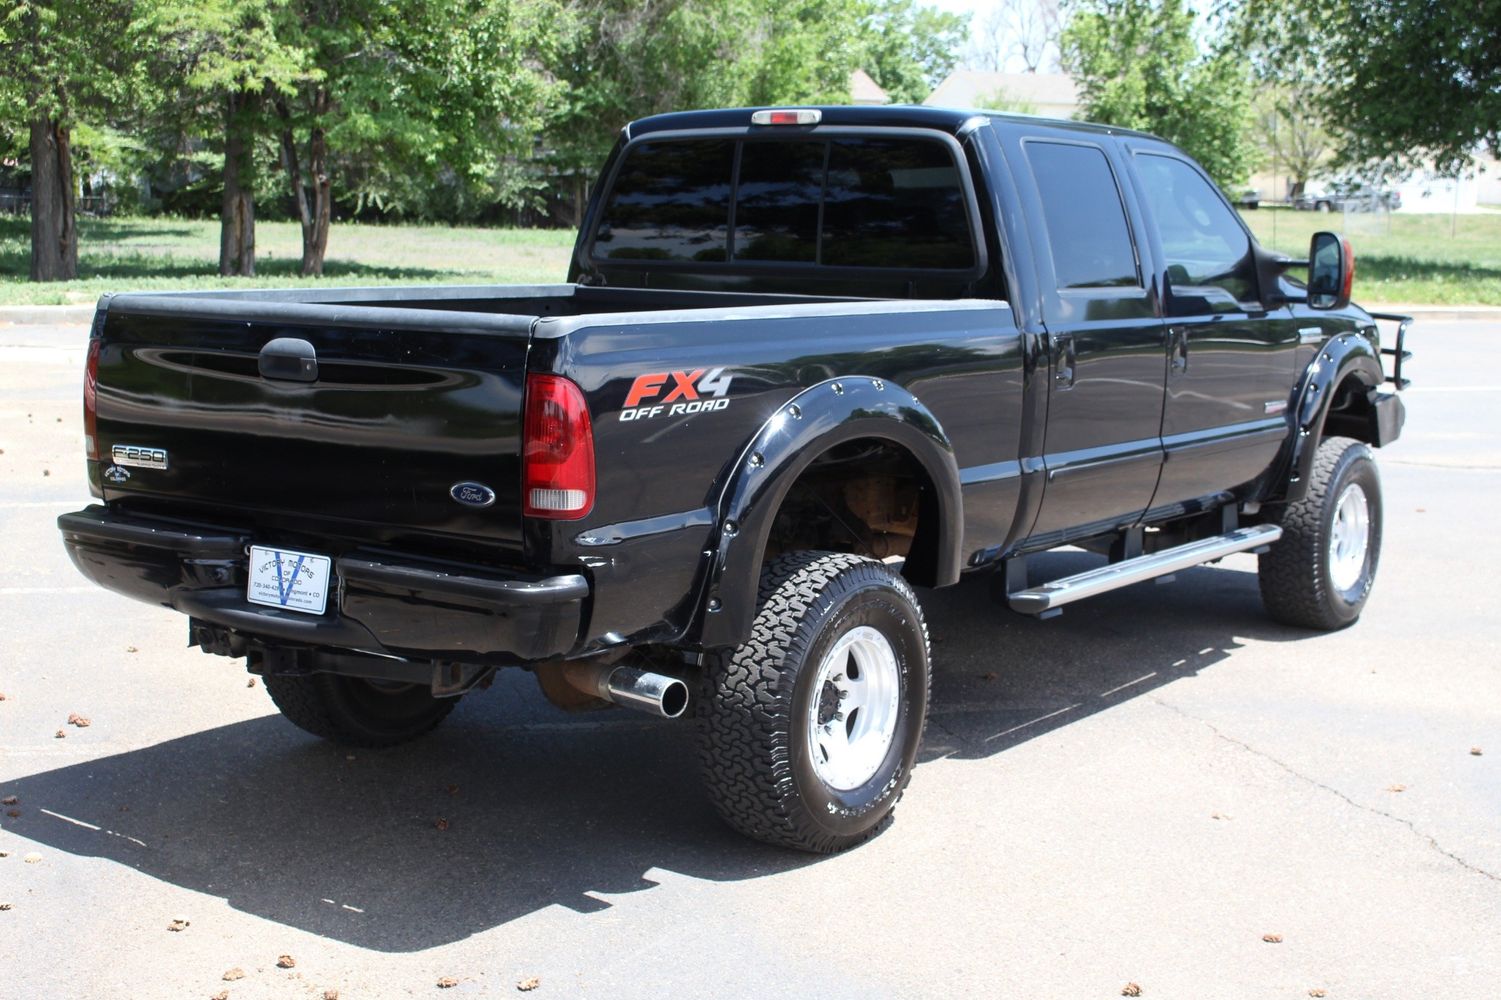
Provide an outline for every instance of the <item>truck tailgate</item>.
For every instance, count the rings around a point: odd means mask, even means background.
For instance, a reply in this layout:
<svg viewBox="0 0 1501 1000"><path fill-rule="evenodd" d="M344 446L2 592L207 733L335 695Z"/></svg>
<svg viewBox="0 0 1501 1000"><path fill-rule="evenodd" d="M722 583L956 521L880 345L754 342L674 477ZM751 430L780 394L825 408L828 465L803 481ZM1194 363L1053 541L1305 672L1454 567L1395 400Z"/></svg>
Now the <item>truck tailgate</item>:
<svg viewBox="0 0 1501 1000"><path fill-rule="evenodd" d="M173 511L224 510L255 524L285 522L365 541L434 534L520 547L519 462L520 416L532 317L341 305L194 300L191 296L130 296L107 302L94 331L102 337L98 363L97 430L101 462L90 474L109 501L128 500L146 510L156 503ZM316 377L303 382L296 359L263 366L262 350L275 341L315 355ZM115 446L164 450L164 464L143 453L114 452Z"/></svg>

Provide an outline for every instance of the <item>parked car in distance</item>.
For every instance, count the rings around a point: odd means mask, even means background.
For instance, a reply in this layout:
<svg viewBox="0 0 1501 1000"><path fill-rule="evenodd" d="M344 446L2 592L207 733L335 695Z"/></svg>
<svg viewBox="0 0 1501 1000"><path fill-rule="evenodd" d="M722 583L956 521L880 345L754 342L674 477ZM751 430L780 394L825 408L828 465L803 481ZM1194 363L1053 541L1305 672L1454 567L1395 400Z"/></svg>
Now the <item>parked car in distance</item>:
<svg viewBox="0 0 1501 1000"><path fill-rule="evenodd" d="M1261 194L1259 189L1247 187L1241 190L1235 201L1236 207L1252 210L1258 209L1261 201Z"/></svg>
<svg viewBox="0 0 1501 1000"><path fill-rule="evenodd" d="M1337 180L1333 181L1309 181L1292 200L1292 207L1298 210L1360 212L1395 211L1401 207L1401 194L1396 188L1381 187L1365 182L1353 180Z"/></svg>

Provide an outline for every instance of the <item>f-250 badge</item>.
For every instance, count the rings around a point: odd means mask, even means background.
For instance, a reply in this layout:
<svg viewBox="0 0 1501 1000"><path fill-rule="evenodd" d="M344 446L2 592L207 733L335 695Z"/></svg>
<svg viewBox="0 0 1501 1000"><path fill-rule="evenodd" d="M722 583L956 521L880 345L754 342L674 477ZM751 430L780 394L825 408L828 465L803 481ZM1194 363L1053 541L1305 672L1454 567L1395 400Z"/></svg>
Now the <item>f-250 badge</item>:
<svg viewBox="0 0 1501 1000"><path fill-rule="evenodd" d="M677 416L722 410L729 406L728 394L733 376L724 374L725 368L648 373L636 377L626 398L619 418L621 422L650 419L662 416Z"/></svg>

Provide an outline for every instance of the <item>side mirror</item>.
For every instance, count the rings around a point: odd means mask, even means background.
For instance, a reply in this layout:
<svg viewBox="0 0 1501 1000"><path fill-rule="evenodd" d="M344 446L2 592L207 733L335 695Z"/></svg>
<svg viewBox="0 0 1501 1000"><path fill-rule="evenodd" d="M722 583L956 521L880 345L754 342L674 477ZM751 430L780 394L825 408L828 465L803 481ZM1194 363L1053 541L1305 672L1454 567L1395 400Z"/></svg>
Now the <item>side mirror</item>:
<svg viewBox="0 0 1501 1000"><path fill-rule="evenodd" d="M1342 309L1349 304L1355 269L1353 251L1348 241L1330 231L1315 232L1311 240L1309 259L1308 304L1310 308L1324 310Z"/></svg>

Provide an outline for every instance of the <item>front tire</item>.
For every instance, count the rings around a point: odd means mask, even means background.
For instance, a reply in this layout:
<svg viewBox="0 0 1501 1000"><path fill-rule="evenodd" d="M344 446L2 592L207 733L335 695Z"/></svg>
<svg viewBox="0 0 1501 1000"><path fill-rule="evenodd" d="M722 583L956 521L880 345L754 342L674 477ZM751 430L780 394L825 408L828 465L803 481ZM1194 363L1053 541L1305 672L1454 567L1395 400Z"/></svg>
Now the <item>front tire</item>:
<svg viewBox="0 0 1501 1000"><path fill-rule="evenodd" d="M434 698L426 685L383 682L331 674L317 673L301 675L267 675L264 679L266 690L281 713L299 728L340 745L370 748L388 747L408 742L431 731L452 711L459 698Z"/></svg>
<svg viewBox="0 0 1501 1000"><path fill-rule="evenodd" d="M1259 582L1264 605L1273 618L1285 624L1328 631L1346 627L1358 619L1370 594L1379 559L1382 536L1382 502L1379 476L1369 446L1350 438L1329 437L1318 444L1306 494L1301 500L1284 506L1279 522L1284 534L1259 560Z"/></svg>
<svg viewBox="0 0 1501 1000"><path fill-rule="evenodd" d="M743 834L774 845L828 855L861 843L883 830L909 780L926 720L930 678L927 628L915 595L904 579L881 562L850 554L805 552L776 557L763 571L757 613L748 643L708 658L697 712L701 767L708 793L725 822Z"/></svg>

